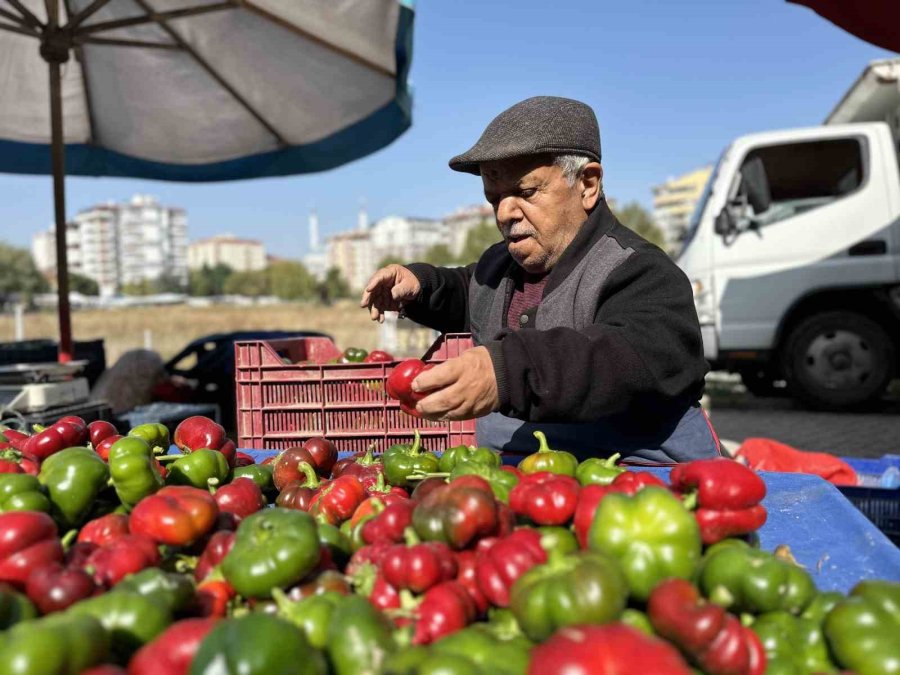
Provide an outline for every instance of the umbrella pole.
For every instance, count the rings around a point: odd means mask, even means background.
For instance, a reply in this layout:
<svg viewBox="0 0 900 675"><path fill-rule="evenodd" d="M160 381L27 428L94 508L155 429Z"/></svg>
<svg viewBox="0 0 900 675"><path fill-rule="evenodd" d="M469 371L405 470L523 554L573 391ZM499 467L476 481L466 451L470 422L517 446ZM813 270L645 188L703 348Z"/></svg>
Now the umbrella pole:
<svg viewBox="0 0 900 675"><path fill-rule="evenodd" d="M50 80L51 133L52 139L51 147L56 237L56 256L58 299L58 311L60 338L59 345L59 361L65 363L72 359L73 351L69 297L69 288L67 254L67 242L65 198L65 149L63 129L60 62L48 60Z"/></svg>

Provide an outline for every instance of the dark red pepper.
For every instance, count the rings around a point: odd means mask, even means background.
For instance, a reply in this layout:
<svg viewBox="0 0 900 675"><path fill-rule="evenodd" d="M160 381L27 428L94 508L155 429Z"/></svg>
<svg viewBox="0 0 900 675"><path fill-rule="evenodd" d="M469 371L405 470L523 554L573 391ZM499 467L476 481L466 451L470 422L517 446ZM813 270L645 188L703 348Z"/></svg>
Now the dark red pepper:
<svg viewBox="0 0 900 675"><path fill-rule="evenodd" d="M323 437L315 437L308 440L303 444L303 448L309 453L312 458L312 463L317 473L321 476L329 476L334 466L338 459L338 452L334 444L330 441Z"/></svg>
<svg viewBox="0 0 900 675"><path fill-rule="evenodd" d="M186 675L202 641L215 625L217 620L211 618L194 618L177 621L152 641L140 648L128 663L128 675Z"/></svg>
<svg viewBox="0 0 900 675"><path fill-rule="evenodd" d="M274 464L273 471L273 482L276 489L280 490L291 482L307 480L309 482L313 482L308 471L318 474L315 468L312 455L302 447L298 446L286 450L279 454Z"/></svg>
<svg viewBox="0 0 900 675"><path fill-rule="evenodd" d="M346 576L353 578L368 565L380 568L381 562L386 554L390 549L392 545L387 543L379 542L370 545L364 546L353 553L345 569Z"/></svg>
<svg viewBox="0 0 900 675"><path fill-rule="evenodd" d="M146 568L158 565L162 560L156 544L152 539L140 534L129 534L118 538L106 545L96 549L88 558L85 563L85 570L89 572L97 584L108 588L113 586L130 574L136 573Z"/></svg>
<svg viewBox="0 0 900 675"><path fill-rule="evenodd" d="M379 473L383 480L384 468L381 458L374 455L374 443L367 448L366 453L359 453L352 457L339 460L332 469L332 477L337 478L344 475L351 475L356 477L362 482L372 480L377 480Z"/></svg>
<svg viewBox="0 0 900 675"><path fill-rule="evenodd" d="M363 363L374 363L391 362L395 360L392 354L385 351L379 350L373 350L363 359Z"/></svg>
<svg viewBox="0 0 900 675"><path fill-rule="evenodd" d="M63 610L75 603L94 594L97 588L93 578L85 570L72 566L67 567L57 562L42 566L29 575L24 591L43 615Z"/></svg>
<svg viewBox="0 0 900 675"><path fill-rule="evenodd" d="M254 458L250 455L246 453L239 451L235 453L235 467L248 466L253 465L255 462Z"/></svg>
<svg viewBox="0 0 900 675"><path fill-rule="evenodd" d="M435 489L417 504L413 512L413 525L417 533L423 540L444 542L455 549L463 549L479 538L496 534L501 524L500 513L490 485L486 480L474 475L464 475L447 484Z"/></svg>
<svg viewBox="0 0 900 675"><path fill-rule="evenodd" d="M569 522L575 511L581 486L574 477L546 472L537 472L525 475L509 493L509 505L517 515L524 516L538 525L563 525Z"/></svg>
<svg viewBox="0 0 900 675"><path fill-rule="evenodd" d="M88 522L82 527L77 536L77 542L88 542L100 546L104 546L124 536L129 534L128 524L129 520L128 516L124 514L111 513Z"/></svg>
<svg viewBox="0 0 900 675"><path fill-rule="evenodd" d="M203 617L212 617L221 618L227 615L230 603L237 595L235 590L225 579L209 579L199 584L196 593L196 613Z"/></svg>
<svg viewBox="0 0 900 675"><path fill-rule="evenodd" d="M67 448L84 445L88 438L87 426L82 418L74 416L68 416L62 418L52 425L44 429L27 440L22 450L42 461L53 454Z"/></svg>
<svg viewBox="0 0 900 675"><path fill-rule="evenodd" d="M106 439L119 434L117 429L114 425L107 421L101 420L96 420L87 425L90 445L93 449L97 449L98 445Z"/></svg>
<svg viewBox="0 0 900 675"><path fill-rule="evenodd" d="M374 544L379 542L392 543L398 543L404 540L404 532L412 523L413 502L406 500L398 500L393 503L387 504L383 510L362 525L361 538L367 544Z"/></svg>
<svg viewBox="0 0 900 675"><path fill-rule="evenodd" d="M12 511L0 515L0 582L8 583L20 590L24 589L31 572L51 563L62 561L64 556L62 545L57 536L57 527L52 518L44 513L32 511Z"/></svg>
<svg viewBox="0 0 900 675"><path fill-rule="evenodd" d="M700 526L701 537L704 544L710 545L728 537L750 533L758 529L766 522L767 510L760 504L766 493L765 483L753 470L736 461L724 458L697 460L674 467L670 474L670 482L674 490L689 494L688 503L696 502L695 516Z"/></svg>
<svg viewBox="0 0 900 675"><path fill-rule="evenodd" d="M456 558L458 570L456 581L462 585L467 591L475 604L479 615L484 614L487 610L490 603L480 587L477 580L477 562L478 552L474 550L465 550L456 552Z"/></svg>
<svg viewBox="0 0 900 675"><path fill-rule="evenodd" d="M393 545L383 558L380 567L385 580L397 589L407 589L417 593L422 593L441 582L451 580L456 577L458 569L456 560L452 550L443 542L425 542L427 543L397 544ZM413 542L417 539L413 536Z"/></svg>
<svg viewBox="0 0 900 675"><path fill-rule="evenodd" d="M159 543L175 546L184 546L195 542L212 529L216 523L218 514L218 507L213 497L207 491L187 486L167 486L140 501L131 512L129 522L130 532L137 534L144 534Z"/></svg>
<svg viewBox="0 0 900 675"><path fill-rule="evenodd" d="M196 450L205 448L220 451L226 458L230 466L234 466L236 450L234 442L228 439L224 428L213 420L202 416L193 416L184 420L177 426L173 436L173 443L185 454Z"/></svg>
<svg viewBox="0 0 900 675"><path fill-rule="evenodd" d="M24 472L19 462L17 462L11 459L0 458L0 473L22 473Z"/></svg>
<svg viewBox="0 0 900 675"><path fill-rule="evenodd" d="M479 547L476 562L476 578L480 589L490 603L499 607L509 607L510 590L517 579L534 566L548 561L547 552L540 546L541 536L539 531L528 528L523 528L493 542Z"/></svg>
<svg viewBox="0 0 900 675"><path fill-rule="evenodd" d="M763 675L766 669L766 656L754 632L741 624L740 620L720 606L705 601L693 584L684 579L670 578L657 585L651 593L648 602L648 616L656 632L677 646L695 664L711 675Z"/></svg>
<svg viewBox="0 0 900 675"><path fill-rule="evenodd" d="M431 643L441 638L464 628L477 618L477 607L465 587L455 581L446 581L429 589L424 595L421 602L415 610L416 618L412 643L418 645Z"/></svg>
<svg viewBox="0 0 900 675"><path fill-rule="evenodd" d="M194 577L197 582L202 582L221 562L231 549L234 543L235 533L231 531L223 530L215 533L211 536L197 562L194 572Z"/></svg>
<svg viewBox="0 0 900 675"><path fill-rule="evenodd" d="M213 495L220 512L233 514L240 520L266 507L267 501L259 486L250 477L240 477L217 489Z"/></svg>
<svg viewBox="0 0 900 675"><path fill-rule="evenodd" d="M353 476L344 475L331 481L317 492L310 502L309 513L314 516L320 517L330 524L339 525L350 518L356 509L366 498L365 490L360 481Z"/></svg>

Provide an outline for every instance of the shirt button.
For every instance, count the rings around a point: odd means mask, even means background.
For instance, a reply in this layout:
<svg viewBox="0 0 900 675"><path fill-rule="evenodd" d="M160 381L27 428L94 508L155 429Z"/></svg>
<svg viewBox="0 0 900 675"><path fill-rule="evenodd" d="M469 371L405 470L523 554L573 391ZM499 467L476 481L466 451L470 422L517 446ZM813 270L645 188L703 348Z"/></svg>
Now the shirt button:
<svg viewBox="0 0 900 675"><path fill-rule="evenodd" d="M527 324L529 320L529 316L526 314L522 314L520 317L519 321L521 325L523 325Z"/></svg>

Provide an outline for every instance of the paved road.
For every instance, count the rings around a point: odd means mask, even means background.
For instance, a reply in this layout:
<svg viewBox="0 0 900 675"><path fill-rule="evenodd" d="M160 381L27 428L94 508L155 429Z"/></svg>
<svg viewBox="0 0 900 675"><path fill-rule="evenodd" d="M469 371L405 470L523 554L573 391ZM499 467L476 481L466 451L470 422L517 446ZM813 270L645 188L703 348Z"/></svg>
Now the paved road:
<svg viewBox="0 0 900 675"><path fill-rule="evenodd" d="M740 442L749 437L764 437L771 438L801 449L826 452L840 456L879 457L888 453L900 454L900 395L887 398L870 411L850 413L830 413L806 410L789 398L756 398L749 394L731 393L719 393L711 391L709 413L715 427L721 438Z"/></svg>

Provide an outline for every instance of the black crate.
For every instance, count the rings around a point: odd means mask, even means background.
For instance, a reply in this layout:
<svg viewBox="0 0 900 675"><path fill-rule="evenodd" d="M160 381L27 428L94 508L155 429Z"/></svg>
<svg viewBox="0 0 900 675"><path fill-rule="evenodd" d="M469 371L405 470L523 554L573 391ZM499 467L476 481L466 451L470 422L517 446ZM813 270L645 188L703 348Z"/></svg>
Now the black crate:
<svg viewBox="0 0 900 675"><path fill-rule="evenodd" d="M900 489L891 489L849 486L837 486L842 494L860 511L871 521L895 544L900 546Z"/></svg>

